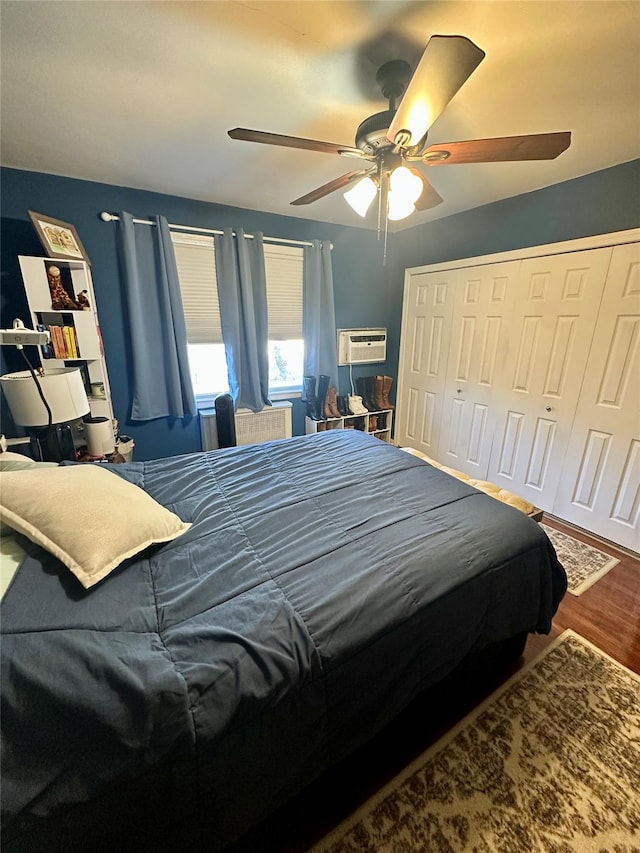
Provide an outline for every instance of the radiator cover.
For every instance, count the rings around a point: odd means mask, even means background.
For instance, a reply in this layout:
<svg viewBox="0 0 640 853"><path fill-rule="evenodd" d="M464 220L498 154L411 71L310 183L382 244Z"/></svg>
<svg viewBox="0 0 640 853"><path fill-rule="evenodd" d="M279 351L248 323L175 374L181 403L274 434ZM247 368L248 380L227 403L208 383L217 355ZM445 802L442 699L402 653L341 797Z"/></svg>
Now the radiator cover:
<svg viewBox="0 0 640 853"><path fill-rule="evenodd" d="M255 413L247 409L241 409L235 412L236 439L239 446L292 437L292 403L288 401L279 401L273 403L271 407L265 407L262 411ZM200 411L201 442L203 451L218 449L219 445L216 424L216 415L215 410Z"/></svg>

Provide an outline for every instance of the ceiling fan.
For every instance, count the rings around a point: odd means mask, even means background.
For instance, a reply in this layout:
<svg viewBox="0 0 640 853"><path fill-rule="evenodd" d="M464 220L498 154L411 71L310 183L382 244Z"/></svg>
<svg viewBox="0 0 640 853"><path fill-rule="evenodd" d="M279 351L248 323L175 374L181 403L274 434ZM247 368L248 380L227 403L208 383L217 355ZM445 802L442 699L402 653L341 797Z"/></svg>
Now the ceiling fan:
<svg viewBox="0 0 640 853"><path fill-rule="evenodd" d="M364 217L373 200L379 192L379 212L384 211L388 219L403 219L414 211L432 208L444 201L422 172L422 167L471 163L554 159L570 146L571 132L560 132L427 144L429 130L448 104L485 57L485 53L465 36L432 36L413 74L405 60L390 60L377 71L376 79L389 103L388 109L368 117L358 126L354 146L345 145L242 128L227 131L233 139L339 155L363 161L363 165L292 201L291 205L305 205L316 201L336 191L352 185L345 197L354 210Z"/></svg>

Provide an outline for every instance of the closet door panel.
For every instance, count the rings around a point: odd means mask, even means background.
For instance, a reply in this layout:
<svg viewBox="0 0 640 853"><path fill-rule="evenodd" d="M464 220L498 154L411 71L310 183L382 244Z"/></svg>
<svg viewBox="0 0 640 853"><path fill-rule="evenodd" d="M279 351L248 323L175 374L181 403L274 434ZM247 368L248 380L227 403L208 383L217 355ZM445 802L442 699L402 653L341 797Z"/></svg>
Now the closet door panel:
<svg viewBox="0 0 640 853"><path fill-rule="evenodd" d="M439 461L479 479L486 479L496 423L496 390L504 381L507 332L517 284L520 260L458 270L450 277L455 293L450 344L446 378L442 421L440 428L443 439L440 445Z"/></svg>
<svg viewBox="0 0 640 853"><path fill-rule="evenodd" d="M542 508L551 511L559 481L583 378L612 251L608 248L522 260L516 302L509 332L509 345L506 358L506 379L497 392L497 429L486 479L516 492Z"/></svg>
<svg viewBox="0 0 640 853"><path fill-rule="evenodd" d="M615 247L586 369L585 381L577 408L563 470L553 508L553 514L636 551L640 550L639 516L640 512L640 243Z"/></svg>
<svg viewBox="0 0 640 853"><path fill-rule="evenodd" d="M453 293L450 281L451 272L437 273L423 273L412 276L406 289L403 329L403 343L399 373L400 381L397 405L396 438L398 445L413 447L433 457L437 455L451 324Z"/></svg>

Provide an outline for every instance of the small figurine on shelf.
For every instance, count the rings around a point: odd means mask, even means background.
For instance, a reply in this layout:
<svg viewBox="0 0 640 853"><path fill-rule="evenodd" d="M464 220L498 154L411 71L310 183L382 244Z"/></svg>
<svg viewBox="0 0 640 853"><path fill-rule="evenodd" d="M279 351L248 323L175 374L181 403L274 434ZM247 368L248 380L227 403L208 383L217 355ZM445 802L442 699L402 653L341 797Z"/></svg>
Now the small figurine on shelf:
<svg viewBox="0 0 640 853"><path fill-rule="evenodd" d="M47 266L47 276L52 302L51 306L53 310L80 310L80 306L68 293L65 289L62 282L61 271L57 265Z"/></svg>
<svg viewBox="0 0 640 853"><path fill-rule="evenodd" d="M88 290L81 290L77 297L77 301L79 305L82 309L86 311L91 310L90 303L88 297Z"/></svg>

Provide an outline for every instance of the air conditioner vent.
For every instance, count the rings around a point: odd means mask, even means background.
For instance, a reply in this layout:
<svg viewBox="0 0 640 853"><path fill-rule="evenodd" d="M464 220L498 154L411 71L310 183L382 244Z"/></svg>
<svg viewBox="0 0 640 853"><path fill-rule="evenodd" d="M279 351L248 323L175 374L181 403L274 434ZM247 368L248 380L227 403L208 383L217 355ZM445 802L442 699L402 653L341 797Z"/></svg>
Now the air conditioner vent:
<svg viewBox="0 0 640 853"><path fill-rule="evenodd" d="M342 365L349 364L366 364L386 361L387 332L385 328L361 328L357 329L338 329L338 364Z"/></svg>

